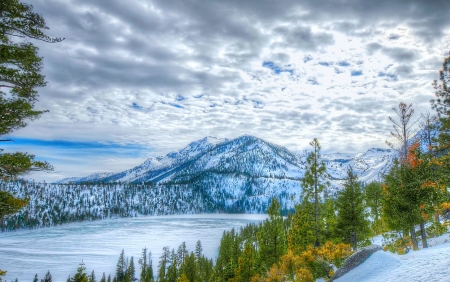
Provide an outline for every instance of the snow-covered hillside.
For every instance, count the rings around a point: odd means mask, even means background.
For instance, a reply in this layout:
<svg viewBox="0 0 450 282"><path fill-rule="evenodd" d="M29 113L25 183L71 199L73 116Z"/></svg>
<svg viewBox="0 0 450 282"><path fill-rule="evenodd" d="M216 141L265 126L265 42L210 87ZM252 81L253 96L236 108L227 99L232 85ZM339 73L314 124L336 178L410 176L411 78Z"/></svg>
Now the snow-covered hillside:
<svg viewBox="0 0 450 282"><path fill-rule="evenodd" d="M0 227L5 230L49 226L73 221L144 215L211 213L220 212L265 213L273 197L278 197L283 212L292 211L295 205L300 200L301 188L301 180L304 175L307 154L296 155L283 147L252 136L242 136L232 140L207 137L191 143L183 149L157 158L150 158L137 167L118 173L99 173L80 178L69 178L55 184L23 183L0 183L0 189L12 192L19 196L30 198L31 205L6 221L0 223ZM395 156L394 151L383 149L371 149L364 153L334 154L323 155L330 178L331 186L328 191L331 196L342 186L349 166L353 167L363 182L377 180L380 175L389 169Z"/></svg>
<svg viewBox="0 0 450 282"><path fill-rule="evenodd" d="M303 177L307 154L298 155L281 146L273 144L252 136L245 135L232 140L207 137L191 143L182 150L170 153L165 156L147 159L143 164L122 172L116 173L95 174L80 178L66 178L57 183L108 182L126 182L135 183L150 182L155 183L190 182L206 173L235 178L239 175L245 178L285 179L298 180ZM373 148L364 153L344 153L324 154L323 159L325 160L332 187L338 188L346 176L347 168L351 165L360 177L360 181L368 182L376 180L390 168L395 152L390 149L381 149Z"/></svg>
<svg viewBox="0 0 450 282"><path fill-rule="evenodd" d="M381 281L450 281L450 239L448 233L436 238L434 238L429 241L440 241L439 244L429 248L416 251L411 251L405 255L397 255L389 252L379 251L370 256L366 261L357 267L335 281L338 282L363 281L368 282L372 281L376 282Z"/></svg>

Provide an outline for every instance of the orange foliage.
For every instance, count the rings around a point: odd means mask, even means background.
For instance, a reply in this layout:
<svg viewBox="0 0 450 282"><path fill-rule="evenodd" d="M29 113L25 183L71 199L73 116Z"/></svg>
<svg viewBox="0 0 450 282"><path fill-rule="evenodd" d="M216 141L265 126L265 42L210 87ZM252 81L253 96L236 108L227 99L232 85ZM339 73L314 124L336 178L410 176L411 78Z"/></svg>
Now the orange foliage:
<svg viewBox="0 0 450 282"><path fill-rule="evenodd" d="M419 146L419 142L415 142L408 148L408 152L406 162L409 165L413 168L417 167L418 166L422 163L422 160L419 159L416 154L416 150Z"/></svg>
<svg viewBox="0 0 450 282"><path fill-rule="evenodd" d="M315 281L315 279L320 277L314 277L313 272L314 265L320 262L324 262L328 264L332 264L338 267L342 265L345 259L353 253L350 245L341 243L335 244L329 241L319 248L315 248L309 245L307 249L298 255L289 250L286 254L282 256L278 265L274 264L264 277L257 275L252 278L251 282L268 282L291 281ZM329 277L333 274L333 270L330 268L330 273L326 273Z"/></svg>

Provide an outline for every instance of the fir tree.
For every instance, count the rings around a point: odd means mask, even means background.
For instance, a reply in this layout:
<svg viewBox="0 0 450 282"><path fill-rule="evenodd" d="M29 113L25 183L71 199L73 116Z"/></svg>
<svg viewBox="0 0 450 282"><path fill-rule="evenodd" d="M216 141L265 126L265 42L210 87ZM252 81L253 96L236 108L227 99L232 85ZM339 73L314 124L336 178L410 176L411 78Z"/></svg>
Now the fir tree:
<svg viewBox="0 0 450 282"><path fill-rule="evenodd" d="M244 249L240 256L238 260L238 266L235 273L235 277L230 281L237 282L246 282L251 280L251 279L256 273L255 265L254 265L256 260L255 255L255 251L250 241L247 241L244 247Z"/></svg>
<svg viewBox="0 0 450 282"><path fill-rule="evenodd" d="M321 160L321 156L320 152L321 148L319 141L315 138L310 144L314 149L309 155L306 161L306 170L304 178L302 180L302 201L309 201L314 203L314 220L315 218L314 229L315 243L313 244L317 247L320 246L321 227L320 216L320 193L325 192L325 198L327 198L327 191L326 189L329 184L327 179L328 175L326 171L325 163Z"/></svg>
<svg viewBox="0 0 450 282"><path fill-rule="evenodd" d="M344 189L339 192L337 200L338 215L337 218L337 231L343 242L351 244L354 250L359 246L369 243L367 239L370 232L369 223L365 216L364 197L362 192L360 183L358 181L357 176L350 167L347 173L348 173L346 181L344 184Z"/></svg>
<svg viewBox="0 0 450 282"><path fill-rule="evenodd" d="M48 271L45 276L43 280L41 281L46 282L52 282L52 277L50 273L50 271Z"/></svg>
<svg viewBox="0 0 450 282"><path fill-rule="evenodd" d="M189 281L198 281L197 268L196 260L195 256L193 252L191 252L183 261L183 262L180 267L180 277L184 275L188 280Z"/></svg>
<svg viewBox="0 0 450 282"><path fill-rule="evenodd" d="M10 134L15 130L25 127L29 120L38 119L45 111L39 111L34 108L38 95L36 88L46 86L45 77L41 74L42 66L42 58L37 55L38 48L29 39L34 39L46 42L61 42L61 38L51 38L43 33L48 28L43 17L33 11L33 6L17 0L1 0L0 5L0 110L0 136ZM38 170L52 170L52 166L46 162L36 161L34 155L19 152L13 153L2 153L3 149L0 148L0 180L11 179L29 172ZM0 141L12 141L8 139ZM21 42L22 37L26 40Z"/></svg>
<svg viewBox="0 0 450 282"><path fill-rule="evenodd" d="M298 254L306 250L309 245L314 245L316 240L315 233L315 229L314 204L308 201L304 201L295 206L295 213L292 218L291 226L288 232L288 247L293 253Z"/></svg>
<svg viewBox="0 0 450 282"><path fill-rule="evenodd" d="M125 259L124 253L124 249L123 249L119 257L118 261L116 265L116 275L117 281L121 281L124 279L126 270L127 270L127 265Z"/></svg>
<svg viewBox="0 0 450 282"><path fill-rule="evenodd" d="M165 247L164 246L162 255L161 255L158 267L158 280L159 282L163 282L167 281L166 278L166 269L168 264L170 263L169 258L170 254L169 247Z"/></svg>
<svg viewBox="0 0 450 282"><path fill-rule="evenodd" d="M203 249L202 248L201 241L199 240L196 242L195 253L196 260L199 260L201 258Z"/></svg>
<svg viewBox="0 0 450 282"><path fill-rule="evenodd" d="M375 235L379 235L382 230L382 222L381 218L382 204L382 198L383 196L382 191L382 187L381 183L377 182L372 182L365 186L364 190L366 205L370 208L370 213L373 219L372 225L372 229Z"/></svg>
<svg viewBox="0 0 450 282"><path fill-rule="evenodd" d="M85 265L82 260L77 269L77 273L75 274L73 278L71 278L71 282L88 282L88 276L85 272L86 268L85 269Z"/></svg>
<svg viewBox="0 0 450 282"><path fill-rule="evenodd" d="M105 273L104 271L101 279L100 282L107 282L105 274Z"/></svg>
<svg viewBox="0 0 450 282"><path fill-rule="evenodd" d="M36 272L34 279L33 278L33 282L39 282L38 275ZM70 276L69 275L69 277L70 277Z"/></svg>
<svg viewBox="0 0 450 282"><path fill-rule="evenodd" d="M264 221L263 226L257 234L257 238L259 247L259 256L261 267L268 269L275 263L279 260L279 259L285 252L287 247L286 236L281 213L281 209L280 204L277 198L273 198L270 206L268 210L269 220Z"/></svg>
<svg viewBox="0 0 450 282"><path fill-rule="evenodd" d="M96 279L94 271L94 269L91 274L88 279L90 279L87 281L92 282L97 282Z"/></svg>

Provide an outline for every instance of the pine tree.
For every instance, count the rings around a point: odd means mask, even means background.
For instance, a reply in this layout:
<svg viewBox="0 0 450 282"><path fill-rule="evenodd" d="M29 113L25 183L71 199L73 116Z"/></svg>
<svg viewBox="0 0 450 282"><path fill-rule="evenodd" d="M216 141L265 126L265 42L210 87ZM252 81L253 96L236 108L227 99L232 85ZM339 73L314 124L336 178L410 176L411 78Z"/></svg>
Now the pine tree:
<svg viewBox="0 0 450 282"><path fill-rule="evenodd" d="M45 282L52 282L52 277L49 270L42 281Z"/></svg>
<svg viewBox="0 0 450 282"><path fill-rule="evenodd" d="M414 126L416 122L412 122L412 117L414 114L414 109L412 108L412 104L407 105L406 103L400 101L398 108L392 108L397 115L399 120L389 117L390 120L393 124L394 131L390 134L395 137L400 144L400 148L398 149L399 155L399 162L400 166L404 166L407 158L408 152L408 147L411 142L413 137L415 133L415 128ZM410 233L414 249L417 248L417 241L415 229L415 225L410 225ZM393 143L386 140L386 142L391 148L396 149Z"/></svg>
<svg viewBox="0 0 450 282"><path fill-rule="evenodd" d="M439 145L436 149L442 154L446 154L450 147L450 51L449 53L449 57L445 58L443 64L443 69L439 72L441 84L438 84L437 79L433 83L433 87L434 85L436 99L432 99L431 102L432 108L436 111L440 121L438 141Z"/></svg>
<svg viewBox="0 0 450 282"><path fill-rule="evenodd" d="M195 250L195 254L196 260L199 260L201 258L203 249L202 250L202 245L200 240L198 240L196 244Z"/></svg>
<svg viewBox="0 0 450 282"><path fill-rule="evenodd" d="M382 198L383 196L382 191L382 187L381 183L377 182L372 182L365 186L364 191L366 204L370 209L370 213L373 219L372 225L372 229L376 236L382 231L382 222L381 218L382 204Z"/></svg>
<svg viewBox="0 0 450 282"><path fill-rule="evenodd" d="M180 277L184 275L188 281L198 281L198 276L197 272L198 272L195 255L192 251L183 261L183 262L180 267Z"/></svg>
<svg viewBox="0 0 450 282"><path fill-rule="evenodd" d="M94 269L91 274L88 279L90 279L87 281L92 282L97 282L96 279L94 271Z"/></svg>
<svg viewBox="0 0 450 282"><path fill-rule="evenodd" d="M245 244L244 249L240 256L238 260L238 267L236 268L235 277L230 281L237 282L245 282L250 281L252 277L256 274L255 264L256 258L255 250L250 241L247 241Z"/></svg>
<svg viewBox="0 0 450 282"><path fill-rule="evenodd" d="M142 254L142 255L138 262L141 266L141 270L140 279L141 282L149 282L153 281L153 270L151 256L151 252L148 253L148 259L147 256L147 248L144 248Z"/></svg>
<svg viewBox="0 0 450 282"><path fill-rule="evenodd" d="M291 226L288 232L288 249L295 254L299 254L305 250L306 250L309 245L314 245L316 240L315 233L315 229L314 204L308 201L304 201L295 206L295 213L292 217Z"/></svg>
<svg viewBox="0 0 450 282"><path fill-rule="evenodd" d="M176 281L178 278L178 266L177 255L174 250L173 248L170 254L170 259L169 257L170 264L167 270L166 280L169 282L176 282Z"/></svg>
<svg viewBox="0 0 450 282"><path fill-rule="evenodd" d="M85 265L82 260L82 262L79 265L78 269L77 267L77 272L71 280L71 282L88 282L88 277L84 270L86 270Z"/></svg>
<svg viewBox="0 0 450 282"><path fill-rule="evenodd" d="M39 281L38 276L38 274L36 273L34 278L33 281L34 282L38 282ZM70 276L69 275L69 277L70 277Z"/></svg>
<svg viewBox="0 0 450 282"><path fill-rule="evenodd" d="M320 246L321 229L320 214L320 193L324 192L325 199L327 197L327 188L329 184L327 180L328 175L326 171L325 163L321 159L321 155L320 153L321 147L319 142L316 137L310 144L314 149L309 155L306 161L306 170L304 178L302 180L302 201L309 201L314 203L314 219L315 217L314 230L315 241L314 245L317 247Z"/></svg>
<svg viewBox="0 0 450 282"><path fill-rule="evenodd" d="M369 243L367 239L370 233L369 223L365 216L364 196L362 192L360 182L359 184L357 176L350 166L347 173L348 173L346 181L344 184L344 189L338 193L337 204L338 211L337 222L337 231L343 242L351 244L354 250L359 246Z"/></svg>
<svg viewBox="0 0 450 282"><path fill-rule="evenodd" d="M127 278L130 282L135 280L135 268L134 263L133 256L132 256L129 262L128 267L126 273Z"/></svg>
<svg viewBox="0 0 450 282"><path fill-rule="evenodd" d="M268 220L265 220L263 226L257 234L257 238L259 247L259 257L262 269L263 268L269 269L272 265L278 261L281 256L285 253L287 247L286 236L281 213L281 208L278 199L274 197L268 210L269 218Z"/></svg>
<svg viewBox="0 0 450 282"><path fill-rule="evenodd" d="M100 282L107 282L105 273L104 271L101 279Z"/></svg>
<svg viewBox="0 0 450 282"><path fill-rule="evenodd" d="M125 260L124 249L123 249L119 257L118 261L116 265L116 277L119 282L123 280L125 276L125 273L127 269L127 265Z"/></svg>
<svg viewBox="0 0 450 282"><path fill-rule="evenodd" d="M16 0L1 0L0 6L0 88L7 91L0 90L0 136L9 134L15 130L26 126L28 120L38 119L45 111L39 111L34 108L38 95L36 88L46 86L44 75L41 74L42 66L42 58L37 55L38 48L30 42L30 38L47 42L58 42L63 39L49 37L42 32L48 28L43 17L33 11L33 6ZM46 162L36 161L34 155L19 152L13 153L2 153L0 148L0 180L10 179L34 170L52 170L52 166ZM20 42L20 38L25 38L24 42ZM12 141L10 140L0 140L1 141Z"/></svg>
<svg viewBox="0 0 450 282"><path fill-rule="evenodd" d="M169 258L170 254L169 247L165 247L164 246L162 255L161 255L158 267L158 280L159 282L163 282L167 281L166 278L166 269L168 264L170 263Z"/></svg>

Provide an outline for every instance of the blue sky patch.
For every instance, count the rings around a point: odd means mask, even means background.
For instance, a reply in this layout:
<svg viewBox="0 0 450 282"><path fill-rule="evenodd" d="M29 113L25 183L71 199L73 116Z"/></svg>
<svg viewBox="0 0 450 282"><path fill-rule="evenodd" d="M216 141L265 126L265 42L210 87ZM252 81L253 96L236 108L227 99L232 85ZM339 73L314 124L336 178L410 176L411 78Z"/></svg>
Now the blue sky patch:
<svg viewBox="0 0 450 282"><path fill-rule="evenodd" d="M47 140L23 138L11 138L15 142L2 142L3 148L7 149L9 152L16 151L28 151L28 147L44 149L49 149L55 152L55 156L51 157L50 155L45 156L37 155L37 157L52 158L56 159L62 155L69 156L89 156L93 157L98 156L115 155L129 157L140 157L143 152L149 152L148 148L144 146L135 144L126 144L112 143L75 141L59 140Z"/></svg>
<svg viewBox="0 0 450 282"><path fill-rule="evenodd" d="M184 107L178 104L171 103L170 105L172 105L174 107L178 108L183 109Z"/></svg>
<svg viewBox="0 0 450 282"><path fill-rule="evenodd" d="M344 67L350 66L350 64L348 62L344 61L340 61L338 64L339 66Z"/></svg>
<svg viewBox="0 0 450 282"><path fill-rule="evenodd" d="M133 108L137 110L142 110L142 107L137 104L138 103L134 103L132 104L132 108Z"/></svg>
<svg viewBox="0 0 450 282"><path fill-rule="evenodd" d="M397 81L398 79L397 75L383 72L379 72L378 75L378 77L387 77L391 80L393 81Z"/></svg>
<svg viewBox="0 0 450 282"><path fill-rule="evenodd" d="M176 98L176 101L182 101L187 99L183 96L179 94L178 94Z"/></svg>
<svg viewBox="0 0 450 282"><path fill-rule="evenodd" d="M329 66L331 65L327 62L320 62L317 64L324 66Z"/></svg>
<svg viewBox="0 0 450 282"><path fill-rule="evenodd" d="M278 66L272 62L266 61L264 61L262 65L262 66L273 70L276 74L280 74L282 72L288 72L292 75L293 74L293 70L292 69L288 69L282 68Z"/></svg>
<svg viewBox="0 0 450 282"><path fill-rule="evenodd" d="M351 74L351 76L360 76L364 73L361 71L352 71Z"/></svg>

